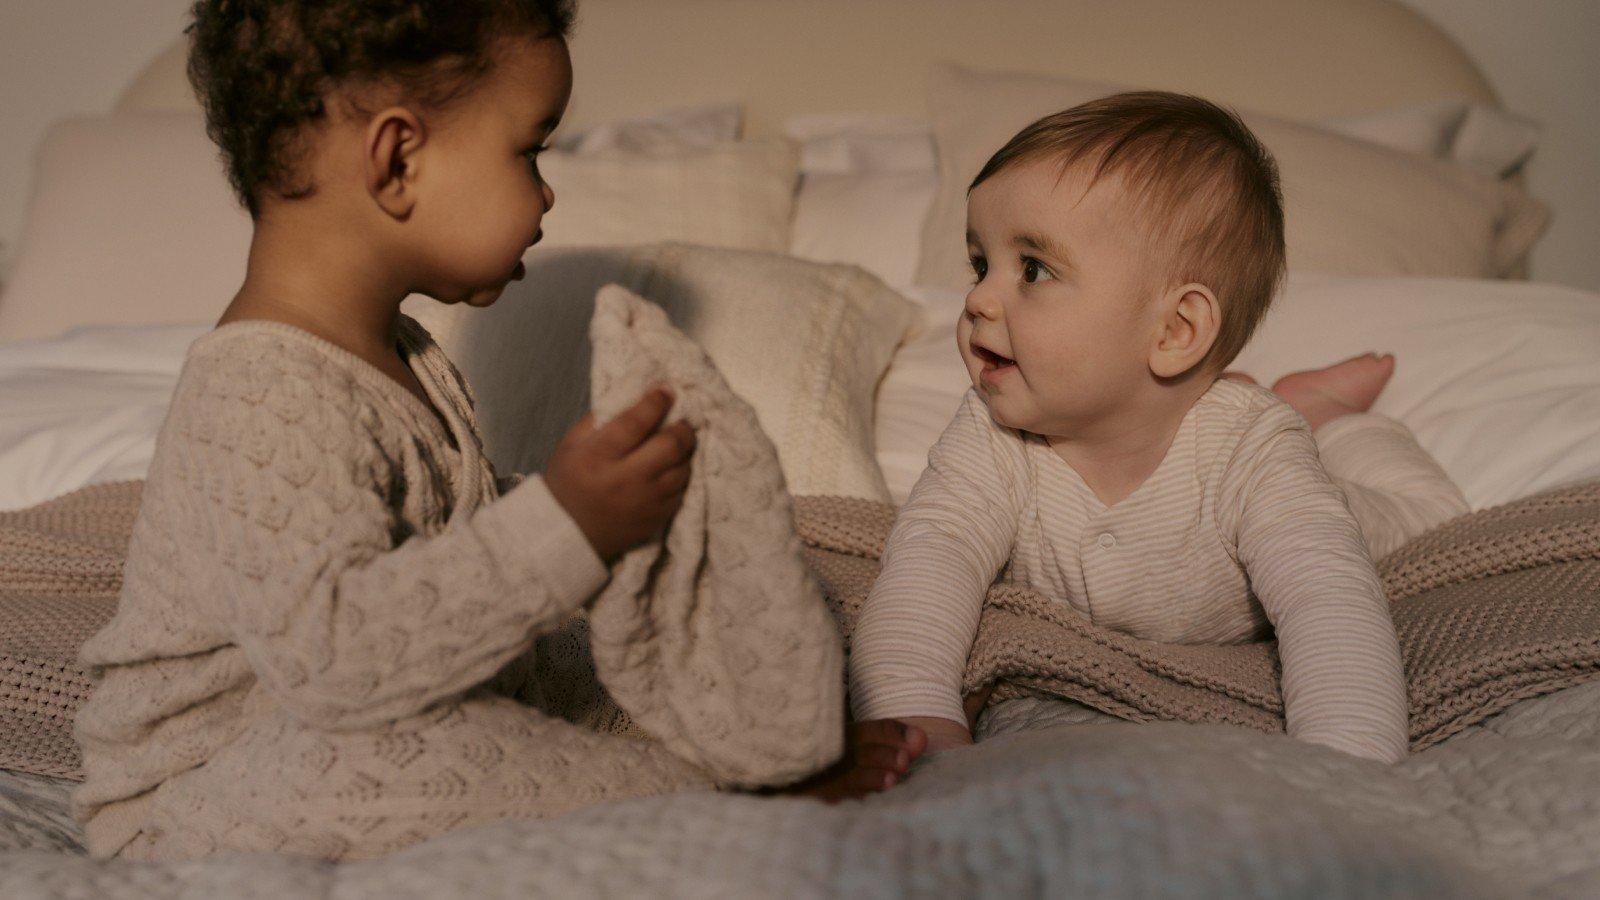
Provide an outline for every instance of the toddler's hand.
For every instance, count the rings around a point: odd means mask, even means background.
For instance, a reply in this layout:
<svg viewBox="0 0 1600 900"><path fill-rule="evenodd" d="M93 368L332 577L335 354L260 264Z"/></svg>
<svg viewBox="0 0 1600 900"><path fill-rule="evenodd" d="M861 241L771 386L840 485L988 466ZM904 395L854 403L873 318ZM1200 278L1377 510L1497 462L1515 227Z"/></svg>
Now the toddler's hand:
<svg viewBox="0 0 1600 900"><path fill-rule="evenodd" d="M690 459L696 443L693 429L685 421L661 427L673 399L664 389L655 389L604 426L596 429L591 414L587 414L562 437L543 476L551 493L573 519L603 561L608 562L657 533L677 511L689 479Z"/></svg>

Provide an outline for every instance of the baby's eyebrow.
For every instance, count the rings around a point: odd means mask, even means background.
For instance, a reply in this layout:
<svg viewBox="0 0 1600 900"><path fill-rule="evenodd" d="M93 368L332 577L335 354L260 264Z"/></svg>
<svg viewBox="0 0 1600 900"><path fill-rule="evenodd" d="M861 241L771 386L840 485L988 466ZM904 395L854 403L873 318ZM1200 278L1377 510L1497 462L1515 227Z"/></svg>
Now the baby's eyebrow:
<svg viewBox="0 0 1600 900"><path fill-rule="evenodd" d="M1020 233L1013 238L1014 242L1059 261L1070 265L1072 257L1066 249L1046 235L1036 232Z"/></svg>

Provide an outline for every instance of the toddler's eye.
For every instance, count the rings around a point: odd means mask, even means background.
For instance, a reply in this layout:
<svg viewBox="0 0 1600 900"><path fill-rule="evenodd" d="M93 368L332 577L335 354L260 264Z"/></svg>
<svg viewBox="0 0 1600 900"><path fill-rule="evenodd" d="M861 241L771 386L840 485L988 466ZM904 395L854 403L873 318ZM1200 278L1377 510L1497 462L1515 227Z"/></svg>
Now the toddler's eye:
<svg viewBox="0 0 1600 900"><path fill-rule="evenodd" d="M546 150L548 146L539 146L530 149L523 152L522 155L528 164L531 171L537 176L537 157Z"/></svg>
<svg viewBox="0 0 1600 900"><path fill-rule="evenodd" d="M968 259L977 281L981 281L985 275L987 270L987 262L982 256L973 256Z"/></svg>
<svg viewBox="0 0 1600 900"><path fill-rule="evenodd" d="M1051 273L1036 259L1029 257L1022 257L1024 282L1032 283L1051 278Z"/></svg>

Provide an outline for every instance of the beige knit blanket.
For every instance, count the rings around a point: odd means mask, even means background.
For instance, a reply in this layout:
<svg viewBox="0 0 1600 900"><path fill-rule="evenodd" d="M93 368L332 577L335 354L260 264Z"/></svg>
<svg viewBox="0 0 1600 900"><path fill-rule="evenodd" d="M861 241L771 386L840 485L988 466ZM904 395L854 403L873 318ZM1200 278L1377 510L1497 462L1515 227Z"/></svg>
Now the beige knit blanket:
<svg viewBox="0 0 1600 900"><path fill-rule="evenodd" d="M1413 749L1426 747L1520 700L1600 677L1600 481L1563 489L1463 517L1415 540L1380 562L1380 571L1391 598L1410 688ZM29 509L0 513L0 768L70 778L79 777L79 754L71 735L71 720L92 684L76 660L78 649L114 612L125 547L139 500L139 481L90 487ZM1071 699L1127 719L1228 723L1270 732L1283 729L1274 648L1270 642L1228 646L1179 646L1146 642L1086 624L1065 609L1028 590L992 588L967 673L968 689L997 682L997 700L1027 694ZM846 637L877 571L877 559L894 517L890 506L855 499L797 497L796 524L812 567L827 592Z"/></svg>
<svg viewBox="0 0 1600 900"><path fill-rule="evenodd" d="M1590 482L1464 516L1423 535L1383 559L1378 568L1391 602L1408 680L1412 750L1424 749L1520 700L1600 677L1600 482ZM965 691L996 684L993 700L1029 695L1069 699L1132 721L1168 720L1233 724L1273 733L1285 730L1274 642L1232 645L1178 645L1149 642L1088 624L1067 607L1028 589L991 587L965 677ZM877 562L895 515L892 507L863 500L811 497L797 499L797 527L847 637L878 570Z"/></svg>

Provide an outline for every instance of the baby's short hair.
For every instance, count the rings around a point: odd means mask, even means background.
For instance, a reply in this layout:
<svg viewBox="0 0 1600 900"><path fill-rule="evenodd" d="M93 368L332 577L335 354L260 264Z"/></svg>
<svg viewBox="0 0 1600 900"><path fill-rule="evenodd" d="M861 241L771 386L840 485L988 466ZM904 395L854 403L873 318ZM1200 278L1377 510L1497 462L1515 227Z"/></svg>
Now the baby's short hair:
<svg viewBox="0 0 1600 900"><path fill-rule="evenodd" d="M304 128L326 117L326 98L335 88L354 83L388 83L399 87L405 99L425 108L439 107L460 96L491 68L493 43L497 37L524 33L565 38L574 19L574 0L198 0L193 4L188 73L206 117L208 133L221 149L234 192L254 216L259 213L260 192L269 189L284 197L304 196L314 188L294 166Z"/></svg>
<svg viewBox="0 0 1600 900"><path fill-rule="evenodd" d="M1202 364L1218 372L1239 354L1271 303L1285 272L1284 219L1277 167L1271 155L1235 114L1204 99L1177 93L1146 91L1123 93L1086 103L1041 119L1026 127L990 158L974 180L969 191L1002 170L1023 161L1045 158L1059 159L1063 172L1082 161L1094 165L1093 180L1111 174L1121 175L1138 208L1137 215L1150 224L1153 247L1166 250L1171 284L1200 283L1213 290L1223 308L1219 335Z"/></svg>

